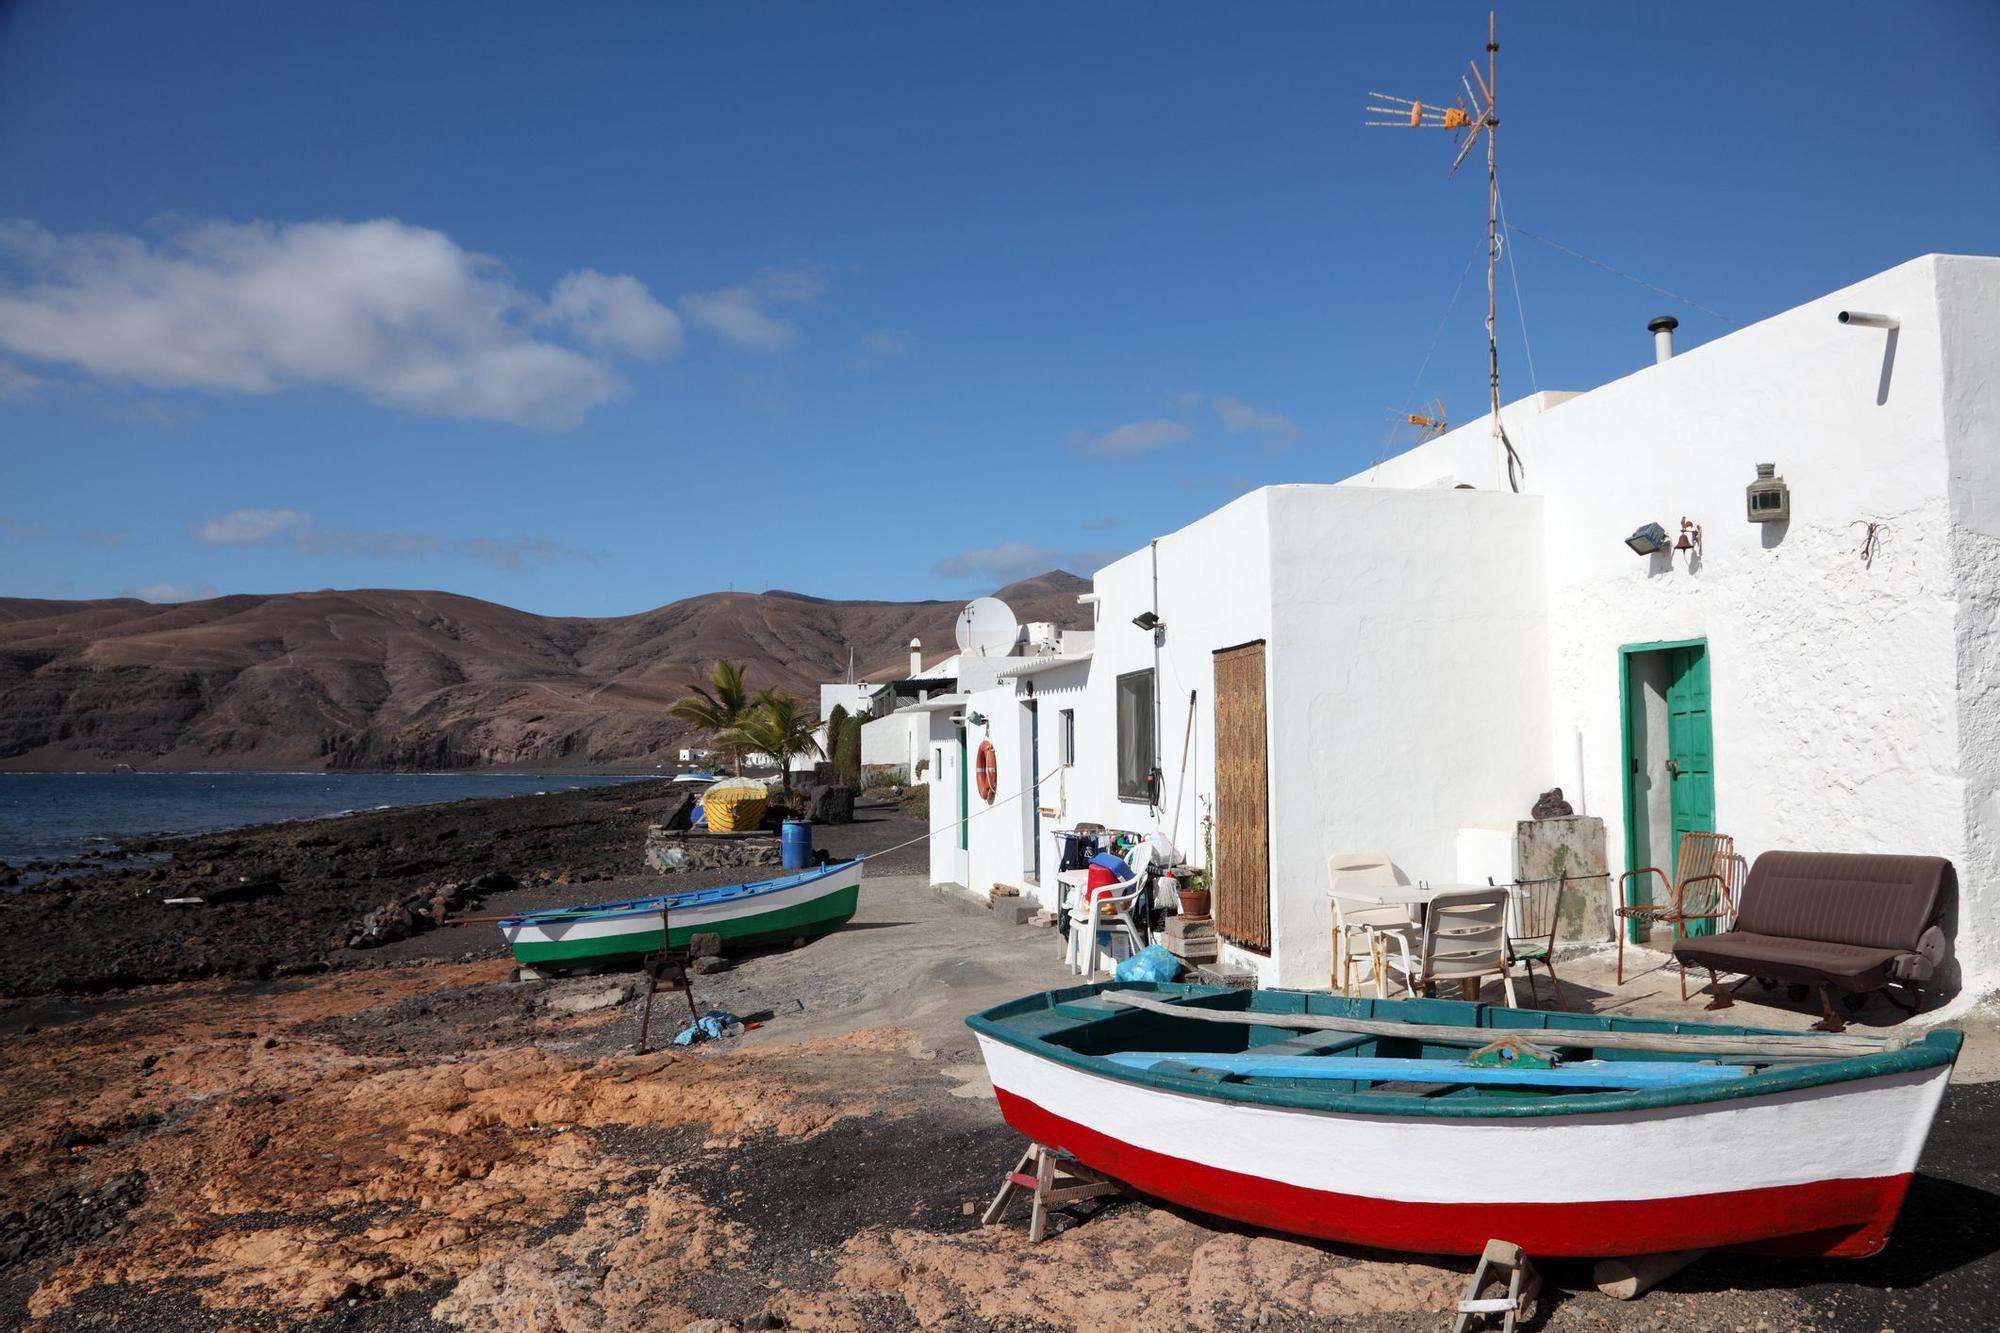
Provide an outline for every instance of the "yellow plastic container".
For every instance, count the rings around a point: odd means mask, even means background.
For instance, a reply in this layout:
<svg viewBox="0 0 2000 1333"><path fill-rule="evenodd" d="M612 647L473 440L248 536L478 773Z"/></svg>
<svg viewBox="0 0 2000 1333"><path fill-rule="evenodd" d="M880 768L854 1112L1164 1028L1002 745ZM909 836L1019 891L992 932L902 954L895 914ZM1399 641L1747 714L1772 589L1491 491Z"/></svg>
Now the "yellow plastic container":
<svg viewBox="0 0 2000 1333"><path fill-rule="evenodd" d="M719 783L708 789L702 800L708 827L713 832L749 832L759 828L768 804L768 792L761 784L746 782Z"/></svg>

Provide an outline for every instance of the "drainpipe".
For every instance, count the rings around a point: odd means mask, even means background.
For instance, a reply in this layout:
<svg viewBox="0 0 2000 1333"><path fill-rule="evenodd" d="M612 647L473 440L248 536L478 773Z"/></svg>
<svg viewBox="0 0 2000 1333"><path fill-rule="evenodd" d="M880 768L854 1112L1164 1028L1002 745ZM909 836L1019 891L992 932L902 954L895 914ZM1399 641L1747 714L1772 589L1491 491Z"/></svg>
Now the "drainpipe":
<svg viewBox="0 0 2000 1333"><path fill-rule="evenodd" d="M1646 328L1654 335L1656 355L1656 363L1664 363L1674 356L1673 332L1678 326L1678 320L1672 316L1659 316L1650 321Z"/></svg>
<svg viewBox="0 0 2000 1333"><path fill-rule="evenodd" d="M1153 690L1155 707L1154 728L1154 796L1156 809L1160 808L1160 803L1163 799L1163 775L1160 768L1161 716L1162 682L1160 668L1160 648L1162 637L1160 629L1156 626L1152 633L1153 645ZM1159 592L1157 538L1148 543L1151 556L1152 590L1151 607L1155 615L1159 616Z"/></svg>

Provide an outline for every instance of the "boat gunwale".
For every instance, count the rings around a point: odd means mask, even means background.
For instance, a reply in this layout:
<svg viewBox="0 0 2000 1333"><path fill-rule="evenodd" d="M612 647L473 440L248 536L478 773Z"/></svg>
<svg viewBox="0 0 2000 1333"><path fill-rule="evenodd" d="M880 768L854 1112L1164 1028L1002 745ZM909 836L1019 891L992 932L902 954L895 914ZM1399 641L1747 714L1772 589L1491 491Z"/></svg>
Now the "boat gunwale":
<svg viewBox="0 0 2000 1333"><path fill-rule="evenodd" d="M1900 1048L1755 1071L1743 1078L1720 1083L1658 1089L1616 1090L1535 1098L1445 1098L1229 1083L1155 1068L1136 1070L1047 1040L1054 1032L1032 1036L1008 1029L1007 1020L1116 990L1195 998L1249 996L1240 1011L1255 1013L1255 994L1299 996L1305 1014L1314 998L1350 1005L1349 1016L1393 1019L1415 1003L1434 1016L1456 1008L1460 1022L1506 1034L1628 1032L1703 1030L1726 1036L1799 1036L1784 1030L1499 1007L1473 1002L1433 1000L1379 1000L1273 988L1256 991L1178 983L1112 981L1039 992L969 1015L965 1021L976 1034L1085 1074L1172 1094L1286 1111L1409 1118L1474 1120L1617 1114L1664 1109L1682 1109L1868 1080L1954 1064L1964 1035L1953 1028L1935 1028ZM1552 1022L1537 1025L1482 1021L1505 1014L1534 1014ZM1075 1020L1068 1030L1119 1016L1109 1013ZM1286 1012L1271 1011L1272 1028L1285 1028ZM1417 1030L1444 1020L1408 1019ZM1375 1006L1363 1013L1353 1011L1356 1005ZM1557 1044L1591 1045L1582 1040Z"/></svg>
<svg viewBox="0 0 2000 1333"><path fill-rule="evenodd" d="M861 867L865 858L857 857L847 862L835 863L791 875L715 887L593 905L538 909L498 919L502 929L541 924L570 924L614 919L658 916L663 902L670 903L670 910L691 910L803 887L847 869Z"/></svg>

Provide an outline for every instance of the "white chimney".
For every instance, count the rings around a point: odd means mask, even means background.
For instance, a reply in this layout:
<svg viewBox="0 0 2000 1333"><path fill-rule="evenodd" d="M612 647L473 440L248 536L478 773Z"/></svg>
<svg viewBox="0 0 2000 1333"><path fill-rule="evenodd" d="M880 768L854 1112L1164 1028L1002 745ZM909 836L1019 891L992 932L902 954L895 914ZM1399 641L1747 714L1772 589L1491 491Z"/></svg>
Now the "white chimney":
<svg viewBox="0 0 2000 1333"><path fill-rule="evenodd" d="M1659 316L1650 321L1647 327L1654 334L1656 353L1656 363L1663 363L1674 356L1673 332L1678 326L1678 320L1671 316Z"/></svg>
<svg viewBox="0 0 2000 1333"><path fill-rule="evenodd" d="M914 638L909 643L910 652L909 675L911 679L922 678L923 672L920 639Z"/></svg>

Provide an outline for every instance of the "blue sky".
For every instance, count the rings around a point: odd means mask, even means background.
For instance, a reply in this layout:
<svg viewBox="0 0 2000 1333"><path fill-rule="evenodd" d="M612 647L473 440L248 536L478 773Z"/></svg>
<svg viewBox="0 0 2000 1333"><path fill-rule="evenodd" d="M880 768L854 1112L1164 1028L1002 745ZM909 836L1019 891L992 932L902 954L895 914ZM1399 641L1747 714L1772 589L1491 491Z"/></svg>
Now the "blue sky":
<svg viewBox="0 0 2000 1333"><path fill-rule="evenodd" d="M691 6L124 4L26 0L0 8L0 594L77 598L369 586L440 587L548 613L623 614L726 585L840 597L958 597L1058 562L1081 569L1261 483L1336 479L1375 459L1412 392L1470 420L1484 404L1483 290L1476 266L1413 387L1485 222L1478 173L1447 179L1447 137L1360 128L1366 92L1446 96L1484 41L1485 5ZM1501 7L1502 179L1510 221L1746 323L1930 250L1993 253L2000 190L2000 8L1972 3ZM1646 363L1650 315L1678 314L1683 345L1726 333L1726 323L1517 235L1512 244L1538 384L1585 389ZM1530 388L1511 298L1501 311L1507 397Z"/></svg>

